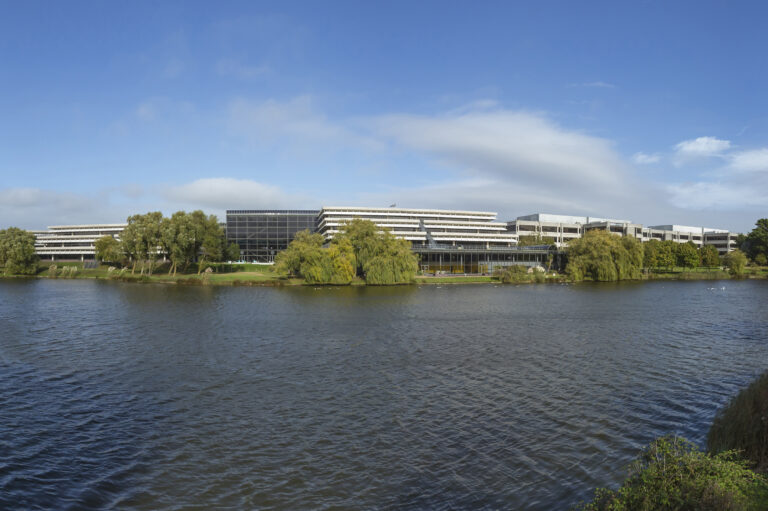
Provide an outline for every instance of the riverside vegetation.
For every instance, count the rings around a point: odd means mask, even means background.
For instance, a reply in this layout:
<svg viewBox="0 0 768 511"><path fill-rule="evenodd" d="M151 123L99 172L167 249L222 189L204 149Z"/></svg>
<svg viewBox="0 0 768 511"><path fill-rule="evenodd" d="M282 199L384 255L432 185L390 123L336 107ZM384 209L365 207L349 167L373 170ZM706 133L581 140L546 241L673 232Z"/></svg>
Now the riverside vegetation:
<svg viewBox="0 0 768 511"><path fill-rule="evenodd" d="M286 250L277 255L275 265L226 265L222 262L240 259L239 247L235 244L227 245L224 231L216 217L198 210L188 213L180 210L167 219L159 212L131 216L119 240L107 235L95 241L96 259L106 267L97 269L86 269L74 263L63 263L62 267L40 264L34 248L35 235L13 227L0 231L0 263L6 276L43 274L54 277L89 278L108 278L121 280L239 285L324 285L379 285L413 283L469 283L492 282L510 284L523 283L676 279L681 280L741 278L768 278L768 219L759 219L754 230L739 240L740 248L721 258L714 247L654 240L644 243L632 238L624 238L599 230L588 231L582 238L570 242L566 250L567 263L562 274L519 266L497 269L493 275L450 276L430 277L418 275L418 258L410 251L410 242L400 239L369 221L357 219L342 228L338 236L325 247L323 236L308 231L300 232ZM523 236L520 245L549 243L550 239ZM65 270L72 266L79 266L79 271ZM167 275L155 274L167 270Z"/></svg>
<svg viewBox="0 0 768 511"><path fill-rule="evenodd" d="M707 451L703 452L685 439L669 436L659 438L646 447L629 469L629 476L618 490L597 489L593 501L581 505L579 509L593 511L709 510L716 511L768 510L768 371L735 396L728 405L717 413L707 438Z"/></svg>

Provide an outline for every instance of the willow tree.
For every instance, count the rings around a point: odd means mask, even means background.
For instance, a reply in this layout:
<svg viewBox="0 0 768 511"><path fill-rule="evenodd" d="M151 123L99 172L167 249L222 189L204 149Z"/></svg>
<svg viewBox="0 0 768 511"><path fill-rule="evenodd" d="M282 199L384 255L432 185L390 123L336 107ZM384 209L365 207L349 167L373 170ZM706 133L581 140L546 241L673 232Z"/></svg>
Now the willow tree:
<svg viewBox="0 0 768 511"><path fill-rule="evenodd" d="M380 285L394 284L411 282L418 270L418 259L412 251L410 242L396 237L387 228L381 228L369 220L355 219L344 225L334 239L335 244L346 240L352 246L355 257L357 275L365 279L367 284Z"/></svg>
<svg viewBox="0 0 768 511"><path fill-rule="evenodd" d="M591 279L597 281L611 281L637 279L641 278L644 256L644 248L637 239L630 237L621 237L602 230L593 230L587 232L582 238L569 242L567 251L568 259L566 271L573 280Z"/></svg>
<svg viewBox="0 0 768 511"><path fill-rule="evenodd" d="M286 249L279 252L275 257L275 268L278 273L296 276L300 276L302 265L305 261L321 250L324 240L322 234L312 233L308 230L304 230L296 233L293 240Z"/></svg>

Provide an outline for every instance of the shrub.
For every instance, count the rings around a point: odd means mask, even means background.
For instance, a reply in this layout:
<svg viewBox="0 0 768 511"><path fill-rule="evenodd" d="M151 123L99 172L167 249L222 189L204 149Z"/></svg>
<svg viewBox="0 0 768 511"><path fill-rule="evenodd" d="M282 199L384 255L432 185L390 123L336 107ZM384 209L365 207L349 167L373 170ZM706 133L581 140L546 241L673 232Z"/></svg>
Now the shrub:
<svg viewBox="0 0 768 511"><path fill-rule="evenodd" d="M738 276L742 275L744 273L744 269L746 265L747 259L744 253L740 250L736 249L723 256L723 262L728 269L731 275Z"/></svg>
<svg viewBox="0 0 768 511"><path fill-rule="evenodd" d="M522 265L513 265L501 268L497 268L494 272L494 276L499 279L503 283L516 283L525 282L529 280L527 267Z"/></svg>
<svg viewBox="0 0 768 511"><path fill-rule="evenodd" d="M755 256L754 261L757 265L761 266L765 266L768 265L768 257L764 254L760 253Z"/></svg>
<svg viewBox="0 0 768 511"><path fill-rule="evenodd" d="M699 450L691 443L681 438L667 436L655 440L644 450L630 468L630 476L618 490L598 489L592 502L581 505L580 509L593 511L707 510L717 511L759 509L765 509L768 501L768 481L762 476L748 469L748 462L739 460L734 450L714 455L709 455Z"/></svg>
<svg viewBox="0 0 768 511"><path fill-rule="evenodd" d="M753 464L758 471L768 472L768 370L756 380L736 395L729 404L717 413L707 437L707 445L709 450L716 453L727 450L737 450Z"/></svg>

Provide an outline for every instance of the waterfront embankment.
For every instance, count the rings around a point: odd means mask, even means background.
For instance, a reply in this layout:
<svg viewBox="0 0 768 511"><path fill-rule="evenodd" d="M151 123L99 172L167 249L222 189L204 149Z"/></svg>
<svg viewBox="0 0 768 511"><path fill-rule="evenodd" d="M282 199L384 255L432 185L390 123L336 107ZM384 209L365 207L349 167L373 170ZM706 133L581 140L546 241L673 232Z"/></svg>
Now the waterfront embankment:
<svg viewBox="0 0 768 511"><path fill-rule="evenodd" d="M52 263L44 262L39 264L37 274L30 276L5 276L13 278L91 279L127 282L185 285L240 286L297 286L318 284L306 284L302 278L285 276L276 272L273 265L259 264L229 264L211 265L211 271L198 273L194 271L180 272L175 275L168 273L167 265L160 264L151 274L137 270L132 273L130 268L114 268L104 264L94 268L85 267L81 262L60 262ZM718 280L741 279L768 279L768 267L748 266L742 276L734 277L721 267L691 269L678 267L644 272L639 280L644 281L667 280ZM439 275L417 275L412 284L424 285L467 284L499 284L503 281L499 276L487 275L443 274ZM566 274L554 272L534 272L517 274L514 280L506 283L517 284L550 283L562 283L571 282ZM356 278L348 285L357 286L366 286L362 279Z"/></svg>

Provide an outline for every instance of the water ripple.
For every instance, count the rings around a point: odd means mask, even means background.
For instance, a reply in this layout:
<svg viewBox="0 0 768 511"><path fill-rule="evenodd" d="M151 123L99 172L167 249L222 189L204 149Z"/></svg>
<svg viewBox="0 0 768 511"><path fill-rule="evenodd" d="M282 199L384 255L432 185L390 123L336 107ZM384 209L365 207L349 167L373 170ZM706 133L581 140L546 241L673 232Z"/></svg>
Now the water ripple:
<svg viewBox="0 0 768 511"><path fill-rule="evenodd" d="M588 496L592 487L616 484L639 449L657 435L674 432L701 443L715 411L760 370L768 358L768 286L763 282L728 282L726 291L707 282L580 286L457 286L393 288L218 289L44 280L0 283L0 508L5 509L459 509L563 509Z"/></svg>

